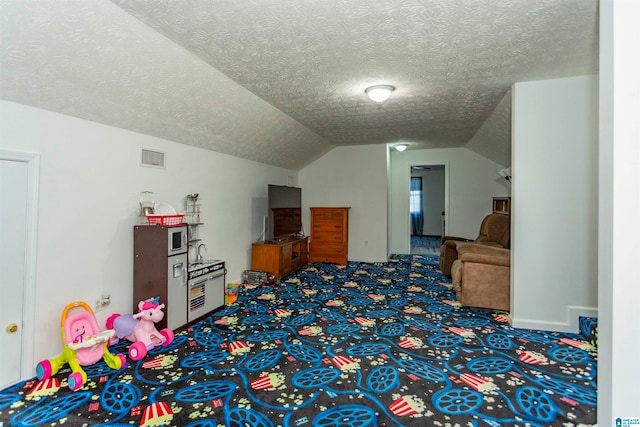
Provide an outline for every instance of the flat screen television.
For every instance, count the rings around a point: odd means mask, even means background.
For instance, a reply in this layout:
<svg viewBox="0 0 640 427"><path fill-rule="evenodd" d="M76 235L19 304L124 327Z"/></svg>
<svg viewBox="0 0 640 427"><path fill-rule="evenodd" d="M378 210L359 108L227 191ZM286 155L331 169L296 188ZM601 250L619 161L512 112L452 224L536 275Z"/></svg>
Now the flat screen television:
<svg viewBox="0 0 640 427"><path fill-rule="evenodd" d="M302 234L302 209L301 188L296 187L268 184L268 212L265 230L265 241L283 241L294 235Z"/></svg>

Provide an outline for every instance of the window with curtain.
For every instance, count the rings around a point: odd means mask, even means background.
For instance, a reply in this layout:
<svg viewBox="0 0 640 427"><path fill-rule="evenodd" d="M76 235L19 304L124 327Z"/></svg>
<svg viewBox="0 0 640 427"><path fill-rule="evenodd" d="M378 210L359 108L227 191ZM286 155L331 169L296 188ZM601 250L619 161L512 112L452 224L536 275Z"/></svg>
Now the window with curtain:
<svg viewBox="0 0 640 427"><path fill-rule="evenodd" d="M423 231L424 214L423 213L423 198L422 177L411 177L410 194L410 210L412 235L422 235Z"/></svg>

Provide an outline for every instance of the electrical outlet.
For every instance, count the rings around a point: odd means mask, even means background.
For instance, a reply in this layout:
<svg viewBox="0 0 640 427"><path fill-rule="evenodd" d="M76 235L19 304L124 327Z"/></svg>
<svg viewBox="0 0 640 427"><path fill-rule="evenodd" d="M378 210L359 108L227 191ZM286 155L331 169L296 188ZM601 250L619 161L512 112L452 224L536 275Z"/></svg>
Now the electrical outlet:
<svg viewBox="0 0 640 427"><path fill-rule="evenodd" d="M110 294L106 292L102 293L101 297L95 301L94 310L95 311L99 311L107 307L110 303Z"/></svg>

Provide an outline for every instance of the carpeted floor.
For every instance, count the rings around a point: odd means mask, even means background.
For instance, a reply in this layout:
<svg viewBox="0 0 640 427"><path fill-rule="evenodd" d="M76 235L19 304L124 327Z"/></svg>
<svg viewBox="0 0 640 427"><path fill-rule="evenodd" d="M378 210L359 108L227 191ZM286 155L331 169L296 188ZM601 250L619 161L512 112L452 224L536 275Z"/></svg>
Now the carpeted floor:
<svg viewBox="0 0 640 427"><path fill-rule="evenodd" d="M410 254L435 255L439 255L440 251L441 241L441 237L429 236L411 236L410 241Z"/></svg>
<svg viewBox="0 0 640 427"><path fill-rule="evenodd" d="M384 263L313 264L279 283L245 286L237 302L178 333L172 345L154 348L142 361L129 361L120 371L110 370L102 361L85 368L89 380L79 391L68 391L66 380L68 369L43 383L34 379L0 391L0 426L73 425L168 425L193 427L240 426L356 427L379 426L581 426L596 424L596 349L582 335L515 329L508 326L506 313L472 310L458 304L449 281L438 270L437 256L397 255ZM126 353L127 345L121 341L113 350Z"/></svg>

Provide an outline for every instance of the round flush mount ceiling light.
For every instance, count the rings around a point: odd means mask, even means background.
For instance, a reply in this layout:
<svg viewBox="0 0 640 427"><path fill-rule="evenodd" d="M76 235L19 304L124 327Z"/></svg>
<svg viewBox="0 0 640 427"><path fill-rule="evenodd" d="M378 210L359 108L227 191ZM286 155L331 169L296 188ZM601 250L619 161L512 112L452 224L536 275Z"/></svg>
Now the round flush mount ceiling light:
<svg viewBox="0 0 640 427"><path fill-rule="evenodd" d="M408 145L406 144L398 144L393 147L399 152L402 152L406 150L408 147Z"/></svg>
<svg viewBox="0 0 640 427"><path fill-rule="evenodd" d="M372 86L365 89L365 93L369 96L370 99L376 102L381 103L388 99L392 92L396 89L390 85L375 85L377 86Z"/></svg>

